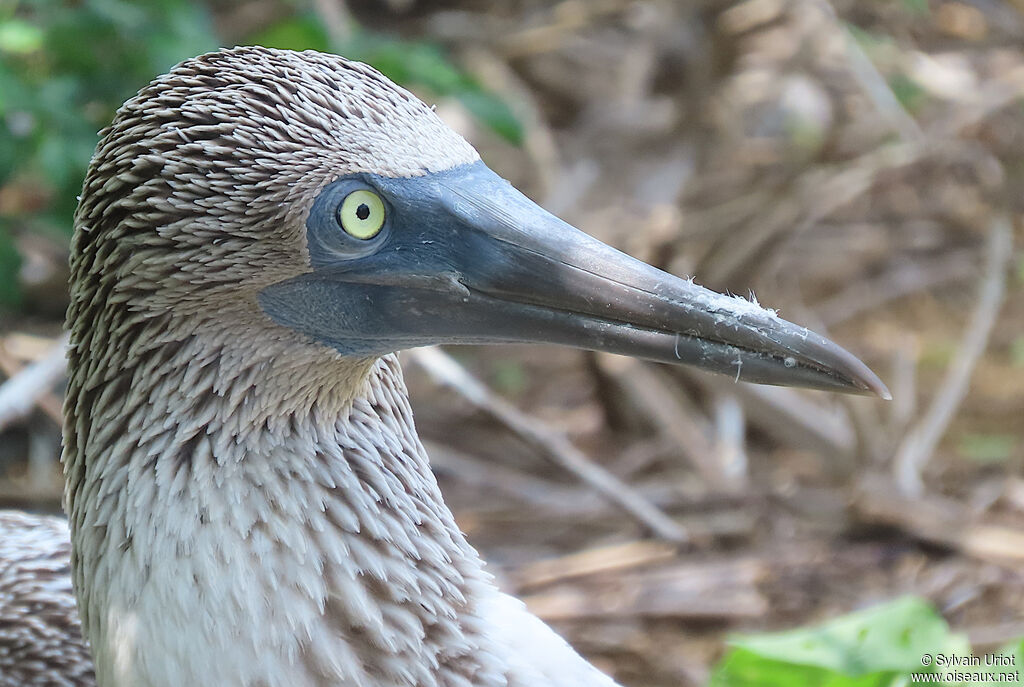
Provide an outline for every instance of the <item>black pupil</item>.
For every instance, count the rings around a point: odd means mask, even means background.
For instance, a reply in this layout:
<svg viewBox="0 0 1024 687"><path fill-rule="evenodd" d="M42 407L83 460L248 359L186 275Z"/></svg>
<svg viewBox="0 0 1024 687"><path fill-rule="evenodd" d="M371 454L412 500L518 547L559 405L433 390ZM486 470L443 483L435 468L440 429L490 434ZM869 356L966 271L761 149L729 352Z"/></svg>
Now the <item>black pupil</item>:
<svg viewBox="0 0 1024 687"><path fill-rule="evenodd" d="M368 206L364 203L365 204L360 204L356 210L356 216L361 220L366 220L370 214L370 210Z"/></svg>

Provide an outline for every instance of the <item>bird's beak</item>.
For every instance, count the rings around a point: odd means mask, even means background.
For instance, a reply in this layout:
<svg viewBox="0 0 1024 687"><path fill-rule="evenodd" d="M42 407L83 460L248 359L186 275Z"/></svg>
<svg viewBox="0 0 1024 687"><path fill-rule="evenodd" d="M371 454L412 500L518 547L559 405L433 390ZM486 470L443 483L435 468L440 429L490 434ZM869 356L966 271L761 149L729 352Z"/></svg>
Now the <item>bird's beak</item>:
<svg viewBox="0 0 1024 687"><path fill-rule="evenodd" d="M661 362L687 364L747 381L889 396L887 388L869 368L840 346L744 299L722 295L647 265L606 245L544 211L480 162L441 173L402 179L361 175L356 181L376 190L386 203L388 220L382 235L355 252L330 236L342 229L318 218L316 204L307 225L312 272L267 287L260 293L260 305L271 318L349 355L374 355L423 345L510 342L544 342L633 356Z"/></svg>

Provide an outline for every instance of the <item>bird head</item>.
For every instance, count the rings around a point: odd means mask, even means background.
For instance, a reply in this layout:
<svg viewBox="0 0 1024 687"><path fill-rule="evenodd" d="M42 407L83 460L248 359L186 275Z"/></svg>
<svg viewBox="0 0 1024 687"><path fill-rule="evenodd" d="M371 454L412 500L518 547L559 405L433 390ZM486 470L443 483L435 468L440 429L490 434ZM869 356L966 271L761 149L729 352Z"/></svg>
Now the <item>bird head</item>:
<svg viewBox="0 0 1024 687"><path fill-rule="evenodd" d="M73 269L79 288L72 301L121 310L126 329L139 320L186 317L197 328L212 318L247 325L281 341L321 348L348 359L368 360L398 350L432 344L547 342L691 365L748 381L889 396L883 384L865 365L839 346L744 299L722 295L654 268L604 244L546 212L489 169L473 148L416 98L365 65L327 54L240 47L187 60L149 85L122 107L97 149L78 210ZM107 276L85 279L99 264L114 265Z"/></svg>

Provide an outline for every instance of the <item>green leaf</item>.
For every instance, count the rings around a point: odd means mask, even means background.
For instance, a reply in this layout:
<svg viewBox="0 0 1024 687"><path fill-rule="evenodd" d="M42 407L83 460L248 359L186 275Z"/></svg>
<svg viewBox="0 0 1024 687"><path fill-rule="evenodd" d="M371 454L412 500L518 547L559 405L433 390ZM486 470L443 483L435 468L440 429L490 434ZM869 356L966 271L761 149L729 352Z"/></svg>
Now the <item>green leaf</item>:
<svg viewBox="0 0 1024 687"><path fill-rule="evenodd" d="M708 687L895 687L899 678L891 672L853 677L845 676L817 666L806 666L763 657L753 652L742 649L735 649L730 652L714 670Z"/></svg>
<svg viewBox="0 0 1024 687"><path fill-rule="evenodd" d="M282 20L263 30L249 36L246 42L253 45L260 45L265 47L300 51L309 49L325 52L329 50L329 41L328 36L321 23L312 16L308 15L301 15Z"/></svg>
<svg viewBox="0 0 1024 687"><path fill-rule="evenodd" d="M522 143L524 135L523 126L510 107L501 99L483 91L464 91L457 96L460 102L476 117L499 135L511 143L518 145Z"/></svg>
<svg viewBox="0 0 1024 687"><path fill-rule="evenodd" d="M369 64L399 84L421 86L441 97L452 97L460 101L472 115L500 136L517 145L523 141L523 127L511 108L500 98L481 87L474 78L449 60L438 46L427 42L398 40L371 32L357 31L345 42L334 46L341 55Z"/></svg>
<svg viewBox="0 0 1024 687"><path fill-rule="evenodd" d="M884 46L891 46L892 40L885 35L868 31L852 23L843 23L850 34L863 50L870 52Z"/></svg>
<svg viewBox="0 0 1024 687"><path fill-rule="evenodd" d="M1008 681L1000 683L1002 685L1008 685L1012 687L1024 687L1024 645L1024 637L1000 648L996 655L1008 657L1008 665L991 666L986 669L998 672L1015 673L1015 680Z"/></svg>
<svg viewBox="0 0 1024 687"><path fill-rule="evenodd" d="M400 85L425 88L438 97L451 97L459 100L474 117L502 137L518 146L523 140L523 127L511 108L500 98L484 89L467 73L451 62L440 47L429 42L404 40L354 27L351 35L340 41L332 42L320 21L312 14L300 14L280 21L265 29L248 36L245 43L281 49L330 51L350 59L366 63Z"/></svg>
<svg viewBox="0 0 1024 687"><path fill-rule="evenodd" d="M16 69L0 61L0 115L11 110L24 109L26 103L31 102L32 94L25 86L20 74Z"/></svg>
<svg viewBox="0 0 1024 687"><path fill-rule="evenodd" d="M218 46L218 42L212 31L212 20L208 15L203 6L197 3L172 2L166 5L161 16L151 17L145 31L147 37L147 71L151 73L150 78L166 71L184 59L213 50Z"/></svg>
<svg viewBox="0 0 1024 687"><path fill-rule="evenodd" d="M888 603L851 614L815 627L771 634L740 636L730 639L731 650L716 668L711 681L712 687L768 687L772 686L825 685L832 687L859 687L891 685L906 674L934 669L921 665L924 654L968 654L966 639L950 633L945 622L926 601L910 596Z"/></svg>
<svg viewBox="0 0 1024 687"><path fill-rule="evenodd" d="M13 307L19 305L21 300L21 295L19 287L18 275L21 265L21 256L7 228L0 223L0 306L6 306Z"/></svg>
<svg viewBox="0 0 1024 687"><path fill-rule="evenodd" d="M1018 336L1011 342L1010 351L1011 362L1014 367L1024 367L1024 336Z"/></svg>
<svg viewBox="0 0 1024 687"><path fill-rule="evenodd" d="M928 0L902 0L902 4L904 8L909 14L916 15L926 15L930 14L930 10Z"/></svg>
<svg viewBox="0 0 1024 687"><path fill-rule="evenodd" d="M893 93L904 108L911 112L913 112L921 106L926 98L926 92L918 84L905 74L899 73L892 76L889 80L889 84Z"/></svg>
<svg viewBox="0 0 1024 687"><path fill-rule="evenodd" d="M27 22L17 19L0 20L0 52L15 54L28 54L38 50L43 46L44 35L42 30Z"/></svg>
<svg viewBox="0 0 1024 687"><path fill-rule="evenodd" d="M1007 460L1015 448L1017 437L1011 434L989 433L966 433L961 436L958 445L958 451L963 457L980 462L1001 462Z"/></svg>
<svg viewBox="0 0 1024 687"><path fill-rule="evenodd" d="M522 364L514 360L501 360L494 363L492 376L494 387L504 394L511 396L517 396L525 390L528 384L528 376Z"/></svg>

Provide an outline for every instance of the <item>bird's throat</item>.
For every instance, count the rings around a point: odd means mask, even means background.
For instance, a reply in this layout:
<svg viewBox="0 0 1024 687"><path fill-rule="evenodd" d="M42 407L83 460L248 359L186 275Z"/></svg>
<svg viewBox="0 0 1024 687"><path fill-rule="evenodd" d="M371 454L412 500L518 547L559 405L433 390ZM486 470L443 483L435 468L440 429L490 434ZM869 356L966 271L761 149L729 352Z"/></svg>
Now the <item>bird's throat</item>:
<svg viewBox="0 0 1024 687"><path fill-rule="evenodd" d="M436 685L447 670L465 675L501 673L500 661L490 655L478 629L477 602L494 594L475 551L465 542L441 496L415 432L398 362L391 355L374 364L343 412L332 416L324 411L333 401L312 404L303 415L273 413L274 422L212 411L232 390L217 395L213 382L205 394L180 387L154 390L172 397L135 404L115 403L107 413L122 433L93 429L73 458L84 462L88 486L68 499L75 551L74 568L85 630L93 646L99 684L161 687L186 684L307 685ZM256 412L263 403L242 399L233 404L238 413ZM218 361L200 361L206 370L216 370Z"/></svg>

